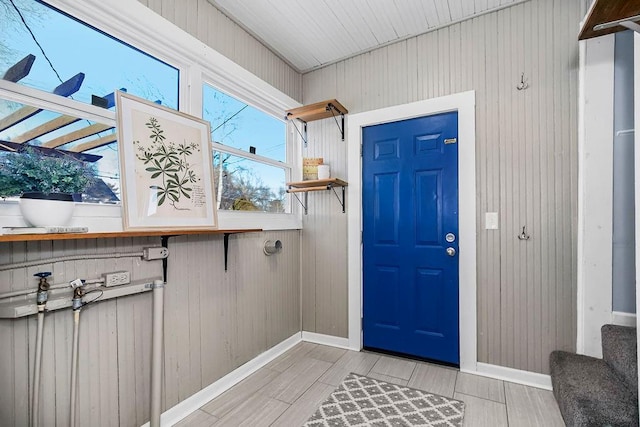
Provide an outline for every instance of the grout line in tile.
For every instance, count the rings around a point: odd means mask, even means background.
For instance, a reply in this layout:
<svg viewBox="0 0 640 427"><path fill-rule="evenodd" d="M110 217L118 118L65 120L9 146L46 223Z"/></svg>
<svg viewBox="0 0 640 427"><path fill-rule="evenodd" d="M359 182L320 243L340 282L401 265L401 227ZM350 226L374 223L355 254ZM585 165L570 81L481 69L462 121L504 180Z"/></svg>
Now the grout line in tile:
<svg viewBox="0 0 640 427"><path fill-rule="evenodd" d="M507 407L506 403L500 402L495 400L489 399L484 398L476 396L471 394L458 392L453 393L456 394L457 394L483 400L489 402L496 403L505 406L505 408Z"/></svg>
<svg viewBox="0 0 640 427"><path fill-rule="evenodd" d="M276 400L282 403L284 403L288 405L289 406L293 405L300 397L299 397L291 403L287 402L277 398L278 397L270 397L270 399Z"/></svg>
<svg viewBox="0 0 640 427"><path fill-rule="evenodd" d="M502 382L504 395L506 416L507 423L507 427L509 427L510 423L509 415L508 402L508 397L506 391L506 381L504 381Z"/></svg>

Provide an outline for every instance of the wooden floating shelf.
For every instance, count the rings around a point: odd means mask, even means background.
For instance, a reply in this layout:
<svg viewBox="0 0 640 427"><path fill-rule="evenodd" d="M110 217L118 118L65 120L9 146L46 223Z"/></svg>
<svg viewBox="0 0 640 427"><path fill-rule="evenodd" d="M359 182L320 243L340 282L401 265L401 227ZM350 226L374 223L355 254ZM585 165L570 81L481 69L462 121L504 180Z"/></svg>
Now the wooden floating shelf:
<svg viewBox="0 0 640 427"><path fill-rule="evenodd" d="M45 240L67 240L90 239L113 238L139 237L168 236L193 235L212 235L221 234L226 235L230 234L256 232L261 232L262 229L206 230L195 230L164 230L142 231L107 232L89 233L64 233L42 234L34 234L0 235L0 242L40 241Z"/></svg>
<svg viewBox="0 0 640 427"><path fill-rule="evenodd" d="M345 187L349 185L347 182L337 178L330 178L332 179L310 180L287 183L287 192L292 193L303 207L305 215L308 213L308 193L312 191L333 190L341 205L343 214L345 211ZM336 192L334 187L341 187L342 191L342 199ZM304 193L304 202L298 198L297 193Z"/></svg>
<svg viewBox="0 0 640 427"><path fill-rule="evenodd" d="M331 179L313 180L308 180L296 182L289 182L285 184L289 187L289 192L315 191L318 190L327 190L335 186L345 187L349 185L347 182L337 178L329 178Z"/></svg>
<svg viewBox="0 0 640 427"><path fill-rule="evenodd" d="M286 118L289 120L296 119L307 122L343 115L348 113L347 109L335 99L332 99L292 109L286 111Z"/></svg>
<svg viewBox="0 0 640 427"><path fill-rule="evenodd" d="M638 20L640 13L640 0L596 0L593 4L590 10L579 35L579 40L583 40L620 31L628 29L621 25L615 25L616 23L627 20L629 21ZM597 26L603 24L610 24L601 29L593 29Z"/></svg>

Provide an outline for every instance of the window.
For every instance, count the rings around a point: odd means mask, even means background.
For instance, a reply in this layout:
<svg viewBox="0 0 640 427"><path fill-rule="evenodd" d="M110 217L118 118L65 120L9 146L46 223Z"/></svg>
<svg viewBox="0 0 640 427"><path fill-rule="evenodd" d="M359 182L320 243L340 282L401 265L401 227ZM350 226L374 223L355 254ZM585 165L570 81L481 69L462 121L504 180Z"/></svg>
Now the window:
<svg viewBox="0 0 640 427"><path fill-rule="evenodd" d="M87 103L92 103L93 96L103 97L120 88L125 88L127 92L154 102L159 100L163 105L178 109L178 88L179 70L61 12L40 2L32 0L10 0L0 2L0 18L2 33L0 41L0 76L4 76L7 70L32 55L34 60L31 67L18 67L28 71L27 75L16 81L20 84L49 92L70 81L66 88L56 90L58 94Z"/></svg>
<svg viewBox="0 0 640 427"><path fill-rule="evenodd" d="M97 121L82 118L82 111L67 112L64 114L47 109L25 97L24 103L3 99L0 90L0 156L7 152L20 151L28 145L40 147L53 157L70 156L95 166L96 182L83 196L83 201L91 203L118 203L120 199L118 172L118 159L115 141L116 141L115 120L107 118L101 118Z"/></svg>
<svg viewBox="0 0 640 427"><path fill-rule="evenodd" d="M179 73L178 69L40 2L29 0L0 1L0 20L2 28L0 43L0 77L15 83L59 96L58 104L65 105L78 101L114 111L114 92L117 88L174 109L178 108ZM84 202L119 203L119 160L117 148L117 134L113 120L102 123L80 118L84 114L76 108L72 115L41 107L37 99L26 97L20 102L10 101L0 96L0 145L0 153L21 148L28 145L50 148L53 156L56 150L77 153L86 161L94 162L101 183L99 191L85 195Z"/></svg>
<svg viewBox="0 0 640 427"><path fill-rule="evenodd" d="M300 228L301 220L285 191L285 183L291 180L292 160L300 158L297 146L288 143L283 111L298 105L296 101L149 10L141 2L73 2L50 0L59 10L41 0L0 0L0 157L3 151L2 143L57 146L53 150L76 152L93 160L101 179L119 199L119 169L112 92L121 88L134 95L196 115L200 112L211 124L216 185L219 190L220 226L229 229L253 228L272 229ZM83 218L100 230L120 230L119 207L105 204L104 196L93 198L103 205L82 204ZM38 112L7 127L1 125L8 116L23 108L33 108ZM0 215L18 216L16 201L0 203ZM107 224L101 220L107 217L114 221ZM14 67L10 77L5 74ZM61 137L72 135L68 141ZM31 56L34 64L28 67ZM16 69L25 71L22 76Z"/></svg>
<svg viewBox="0 0 640 427"><path fill-rule="evenodd" d="M210 121L212 137L214 144L214 171L218 189L218 209L223 210L257 211L276 213L282 213L287 211L285 184L290 174L290 167L286 163L286 127L284 122L236 99L206 84L203 87L203 119Z"/></svg>

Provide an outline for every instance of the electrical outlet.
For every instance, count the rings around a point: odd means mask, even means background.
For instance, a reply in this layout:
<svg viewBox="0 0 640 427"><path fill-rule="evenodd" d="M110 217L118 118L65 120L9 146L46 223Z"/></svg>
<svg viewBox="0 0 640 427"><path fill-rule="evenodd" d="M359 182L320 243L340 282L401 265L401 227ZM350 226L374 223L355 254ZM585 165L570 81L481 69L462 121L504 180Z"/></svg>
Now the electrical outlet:
<svg viewBox="0 0 640 427"><path fill-rule="evenodd" d="M169 254L168 248L160 246L161 247L149 247L143 248L143 259L148 261L152 260L163 259L168 258Z"/></svg>
<svg viewBox="0 0 640 427"><path fill-rule="evenodd" d="M131 280L130 279L130 273L127 271L121 271L119 272L105 273L104 276L105 281L104 286L108 287L129 284Z"/></svg>

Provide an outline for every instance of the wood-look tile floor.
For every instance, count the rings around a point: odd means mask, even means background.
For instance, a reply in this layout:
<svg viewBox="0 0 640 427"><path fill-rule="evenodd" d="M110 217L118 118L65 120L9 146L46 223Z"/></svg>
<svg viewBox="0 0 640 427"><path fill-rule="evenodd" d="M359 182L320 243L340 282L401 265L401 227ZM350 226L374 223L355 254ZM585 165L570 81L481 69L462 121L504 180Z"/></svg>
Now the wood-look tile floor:
<svg viewBox="0 0 640 427"><path fill-rule="evenodd" d="M464 426L516 427L527 426L562 427L564 424L552 392L535 388L460 372L456 369L383 355L365 352L356 352L304 342L299 344L177 424L178 427L271 426L295 427L303 424L338 385L347 374L352 372L458 399L465 402Z"/></svg>

